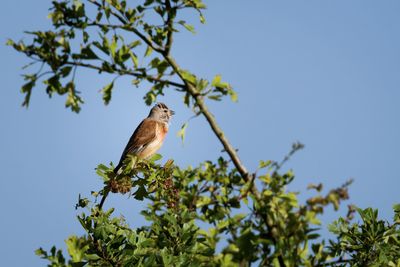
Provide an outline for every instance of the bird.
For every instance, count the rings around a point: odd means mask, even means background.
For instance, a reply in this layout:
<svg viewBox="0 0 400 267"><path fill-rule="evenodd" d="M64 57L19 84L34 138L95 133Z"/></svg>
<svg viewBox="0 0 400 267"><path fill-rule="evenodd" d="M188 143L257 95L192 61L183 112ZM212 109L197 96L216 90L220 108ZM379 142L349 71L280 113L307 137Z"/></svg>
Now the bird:
<svg viewBox="0 0 400 267"><path fill-rule="evenodd" d="M151 109L149 114L137 127L130 138L122 154L118 164L113 171L117 177L121 174L124 161L128 155L134 155L141 159L147 159L156 153L163 143L169 128L170 121L175 112L167 107L164 103L159 102ZM98 208L101 210L110 191L113 191L111 184L103 189L102 196Z"/></svg>
<svg viewBox="0 0 400 267"><path fill-rule="evenodd" d="M127 155L134 155L141 159L148 159L158 151L162 145L169 128L170 121L175 112L167 107L164 103L159 102L154 105L149 114L137 127L130 138L122 154L118 164L113 171L117 174L123 165L124 160L126 159Z"/></svg>

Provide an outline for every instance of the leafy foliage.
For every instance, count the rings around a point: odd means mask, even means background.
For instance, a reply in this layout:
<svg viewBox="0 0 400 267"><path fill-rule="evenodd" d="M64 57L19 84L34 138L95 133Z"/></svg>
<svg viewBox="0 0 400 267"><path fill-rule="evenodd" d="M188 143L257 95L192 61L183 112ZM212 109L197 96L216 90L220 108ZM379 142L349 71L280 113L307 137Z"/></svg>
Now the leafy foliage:
<svg viewBox="0 0 400 267"><path fill-rule="evenodd" d="M338 239L326 241L319 236L320 216L330 204L337 211L343 201L349 198L347 190L351 180L323 195L323 184L308 186L315 194L303 203L298 202L298 193L289 191L285 188L296 178L292 170L282 172L282 166L297 151L304 147L298 142L281 162L262 161L255 172L248 172L206 105L206 100L220 101L226 96L237 102L237 95L230 84L222 80L221 74L211 79L201 78L179 66L171 54L174 34L182 29L195 33L195 28L182 18L182 11L191 10L198 14L201 22L206 22L202 12L205 7L201 0L140 0L135 7L129 7L125 0L63 0L53 1L50 16L54 30L26 32L32 39L30 44L10 40L6 43L33 60L29 66L40 64L38 71L24 75L25 83L21 90L25 97L23 105L28 107L33 88L42 82L49 97L55 94L67 96L65 106L78 113L84 101L76 89L77 69L84 68L113 76L112 80L101 89L104 104L110 103L118 76L131 77L133 85L145 88L144 101L149 105L156 101L168 86L182 93L184 105L193 110L195 116L203 115L228 154L213 161L206 161L196 167L182 169L169 159L163 166L159 162L162 156L158 155L147 161L131 156L126 159L121 174L113 173L114 166L99 165L96 172L104 180L104 187L88 198L79 196L76 206L81 212L77 217L86 234L82 236L70 236L66 241L69 258L64 257L62 252L54 247L48 252L41 248L36 251L39 256L49 261L49 266L248 266L252 265L273 266L400 266L399 231L399 205L395 206L395 217L393 225L377 219L377 211L357 209L363 222L359 224L349 224L355 207L350 206L349 214L332 225L331 230ZM138 201L146 200L149 206L141 212L150 225L132 229L123 217L114 216L114 208L104 211L103 204L110 192L117 194L129 194ZM187 122L178 134L184 140Z"/></svg>
<svg viewBox="0 0 400 267"><path fill-rule="evenodd" d="M252 181L246 182L235 169L229 168L229 162L221 157L215 163L208 161L196 168L180 169L170 159L164 166L130 157L125 163L126 167L121 175L114 175L113 166L107 167L101 164L97 170L104 180L106 188L116 181L120 183L127 177L137 189L132 195L137 199L145 198L149 201L148 208L140 213L152 224L138 229L130 229L122 217L112 217L114 209L102 211L96 202L84 201L80 200L80 208L87 209L78 218L87 235L81 238L71 237L66 241L71 258L68 264L88 264L92 266L124 266L129 265L152 266L158 265L177 266L200 265L211 266L247 264L261 260L263 264L278 262L280 258L289 265L305 264L311 262L311 256L308 252L307 242L318 237L311 225L320 225L316 215L323 211L315 207L324 207L329 204L332 194L340 201L342 197L336 193L331 193L322 198L328 200L322 204L312 203L304 205L299 204L295 193L285 191L285 187L294 177L291 171L280 176L270 165L265 167L267 173L256 178L264 184L260 199L249 191ZM198 227L199 222L208 225L208 229ZM42 256L52 261L41 249ZM217 246L222 244L224 248L219 252ZM346 190L347 184L339 189ZM94 194L101 195L102 191Z"/></svg>
<svg viewBox="0 0 400 267"><path fill-rule="evenodd" d="M393 207L395 212L393 225L378 219L378 211L371 208L363 209L356 208L362 220L362 224L350 224L348 221L341 218L330 225L330 231L334 233L338 236L338 241L331 244L331 249L335 254L341 258L349 257L345 262L352 266L400 266L400 205L398 204Z"/></svg>
<svg viewBox="0 0 400 267"><path fill-rule="evenodd" d="M32 37L32 44L26 44L22 41L16 42L8 39L7 44L26 55L33 60L29 66L37 63L41 65L37 72L25 75L27 82L21 90L26 95L23 105L28 107L33 87L40 81L46 86L46 92L50 97L54 94L62 95L67 94L66 107L70 107L72 111L79 112L83 100L75 89L75 73L77 68L86 68L111 74L117 77L124 75L133 77L132 83L137 86L144 82L150 85L150 89L145 95L145 102L149 105L156 101L157 96L162 95L165 87L173 86L182 91L184 85L172 81L174 77L186 74L172 67L165 55L168 55L172 44L172 32L179 32L179 25L193 32L193 27L182 20L176 21L175 19L179 10L188 9L195 9L200 15L201 22L205 22L201 10L206 6L200 1L189 0L173 1L146 1L134 8L128 8L126 1L100 1L88 0L86 4L78 0L68 1L54 1L49 16L52 20L55 30L26 32ZM205 94L214 92L216 96L229 94L234 95L232 88L225 84L221 88L217 87L211 88ZM114 81L102 89L104 103L109 104ZM197 83L197 79L192 75L190 79L184 81ZM154 14L147 14L151 11L160 17L154 20ZM144 54L142 59L138 58L140 53ZM171 78L162 80L163 76ZM154 56L153 51L159 52ZM200 80L203 85L205 80ZM150 17L147 21L146 15Z"/></svg>

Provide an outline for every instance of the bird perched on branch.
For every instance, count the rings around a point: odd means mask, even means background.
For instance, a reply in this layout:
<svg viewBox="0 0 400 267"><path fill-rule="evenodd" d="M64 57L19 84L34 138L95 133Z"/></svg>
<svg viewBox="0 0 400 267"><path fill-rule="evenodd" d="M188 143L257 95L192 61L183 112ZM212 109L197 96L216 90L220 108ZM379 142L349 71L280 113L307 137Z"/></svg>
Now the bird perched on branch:
<svg viewBox="0 0 400 267"><path fill-rule="evenodd" d="M143 120L136 129L132 135L123 152L121 156L120 160L113 172L117 173L123 165L123 161L129 154L134 155L142 159L147 159L156 153L163 143L163 142L168 131L170 119L175 112L167 107L164 103L157 103L150 111L148 117Z"/></svg>

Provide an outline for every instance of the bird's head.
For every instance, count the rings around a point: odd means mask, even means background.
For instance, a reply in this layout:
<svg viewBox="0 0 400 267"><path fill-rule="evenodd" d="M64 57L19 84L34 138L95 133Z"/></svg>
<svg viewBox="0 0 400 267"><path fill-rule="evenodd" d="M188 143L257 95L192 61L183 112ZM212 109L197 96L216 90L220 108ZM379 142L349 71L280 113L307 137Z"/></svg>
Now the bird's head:
<svg viewBox="0 0 400 267"><path fill-rule="evenodd" d="M159 102L151 109L149 116L149 118L151 118L162 121L162 122L169 123L169 121L171 118L175 113L174 111L170 109L163 103Z"/></svg>

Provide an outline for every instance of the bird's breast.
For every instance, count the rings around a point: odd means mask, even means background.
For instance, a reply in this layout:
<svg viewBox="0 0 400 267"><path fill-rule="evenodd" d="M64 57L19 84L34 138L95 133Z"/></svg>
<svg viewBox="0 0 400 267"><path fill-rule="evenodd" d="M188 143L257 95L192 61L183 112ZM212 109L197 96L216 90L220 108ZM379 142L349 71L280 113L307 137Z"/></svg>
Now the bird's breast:
<svg viewBox="0 0 400 267"><path fill-rule="evenodd" d="M156 132L156 137L153 141L149 143L145 149L140 153L140 157L144 158L148 158L150 157L158 151L162 145L166 135L168 131L168 127L169 126L164 123L157 123Z"/></svg>
<svg viewBox="0 0 400 267"><path fill-rule="evenodd" d="M160 133L159 133L162 137L163 140L168 132L168 124L164 123L163 122L160 128L159 126L159 129Z"/></svg>

